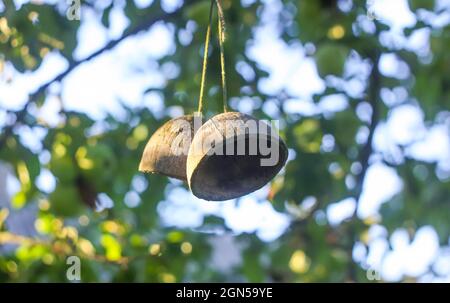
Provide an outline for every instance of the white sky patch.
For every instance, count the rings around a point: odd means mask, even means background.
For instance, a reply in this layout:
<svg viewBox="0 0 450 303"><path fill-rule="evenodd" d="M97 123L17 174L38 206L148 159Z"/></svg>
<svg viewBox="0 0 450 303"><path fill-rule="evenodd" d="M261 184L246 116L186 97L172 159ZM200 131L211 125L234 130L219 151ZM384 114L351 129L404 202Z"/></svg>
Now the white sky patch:
<svg viewBox="0 0 450 303"><path fill-rule="evenodd" d="M396 163L401 163L404 159L403 154L399 146L395 144L390 135L390 130L387 126L385 122L380 122L376 128L373 140L374 151L379 152L384 156L396 161ZM367 136L363 139L366 140Z"/></svg>
<svg viewBox="0 0 450 303"><path fill-rule="evenodd" d="M386 256L384 257L383 264L381 268L382 277L384 280L391 281L399 281L403 276L402 259L404 256L402 251L390 251L392 252L388 252Z"/></svg>
<svg viewBox="0 0 450 303"><path fill-rule="evenodd" d="M375 14L376 17L381 21L387 24L391 27L393 31L400 31L406 27L410 27L415 25L416 21L415 15L410 11L407 0L373 0L372 6L370 7Z"/></svg>
<svg viewBox="0 0 450 303"><path fill-rule="evenodd" d="M0 130L3 127L6 122L7 118L7 114L6 111L2 110L0 110Z"/></svg>
<svg viewBox="0 0 450 303"><path fill-rule="evenodd" d="M404 275L411 276L419 276L427 272L429 268L439 251L439 242L438 237L434 229L429 226L425 226L418 229L411 244L407 230L400 229L393 233L391 237L391 242L392 250L388 252L388 253L383 261L382 270L382 276L385 280L392 281L399 281Z"/></svg>
<svg viewBox="0 0 450 303"><path fill-rule="evenodd" d="M387 229L383 226L381 225L375 224L371 226L370 227L368 233L369 241L372 241L379 238L386 238L388 234L388 233Z"/></svg>
<svg viewBox="0 0 450 303"><path fill-rule="evenodd" d="M132 182L132 186L135 191L139 193L141 193L148 187L148 183L149 183L147 179L144 175L139 174L134 176Z"/></svg>
<svg viewBox="0 0 450 303"><path fill-rule="evenodd" d="M243 97L235 97L230 99L229 102L230 106L240 112L243 113L251 115L252 114L254 109L261 105L261 101L257 98L245 96Z"/></svg>
<svg viewBox="0 0 450 303"><path fill-rule="evenodd" d="M359 217L364 218L377 214L379 208L382 203L387 201L402 189L402 182L395 170L381 163L376 163L369 166L363 186L363 192L359 201L358 214Z"/></svg>
<svg viewBox="0 0 450 303"><path fill-rule="evenodd" d="M0 81L0 107L7 109L16 110L21 109L23 105L28 99L28 95L38 89L44 83L52 79L67 68L67 62L58 52L53 52L46 56L39 68L34 72L27 72L22 74L17 72L13 73L12 81L9 83L5 81Z"/></svg>
<svg viewBox="0 0 450 303"><path fill-rule="evenodd" d="M386 252L389 248L389 244L387 240L384 238L377 238L374 240L369 242L369 247L367 257L365 261L366 264L368 268L379 270L380 267L383 262L383 258Z"/></svg>
<svg viewBox="0 0 450 303"><path fill-rule="evenodd" d="M407 230L402 228L403 229L398 229L391 235L390 240L391 246L393 250L401 250L408 246L410 241L408 232Z"/></svg>
<svg viewBox="0 0 450 303"><path fill-rule="evenodd" d="M450 1L446 0L438 0L436 5L438 9L446 9L450 11Z"/></svg>
<svg viewBox="0 0 450 303"><path fill-rule="evenodd" d="M182 6L183 2L182 0L162 0L161 3L163 10L169 13L174 11Z"/></svg>
<svg viewBox="0 0 450 303"><path fill-rule="evenodd" d="M345 86L344 84L344 89L347 94L351 97L356 98L363 98L366 85L364 80L364 82L358 79L353 78L348 81L347 80Z"/></svg>
<svg viewBox="0 0 450 303"><path fill-rule="evenodd" d="M429 42L431 30L428 28L423 28L421 29L415 30L410 36L406 44L406 49L416 52L419 56L425 56L429 54L430 50Z"/></svg>
<svg viewBox="0 0 450 303"><path fill-rule="evenodd" d="M164 224L168 226L177 226L183 228L191 228L200 227L203 222L204 213L214 213L218 212L220 205L219 203L211 202L204 202L204 205L201 205L202 201L197 199L184 188L176 188L168 192L167 199L159 203L157 208ZM203 212L201 209L203 206Z"/></svg>
<svg viewBox="0 0 450 303"><path fill-rule="evenodd" d="M82 65L67 76L64 82L63 97L65 108L89 113L95 117L101 117L105 112L120 113L120 106L117 101L119 100L130 106L143 106L142 94L148 87L163 87L165 80L161 73L157 71L158 66L156 62L148 63L149 58L159 58L173 49L172 31L162 24L157 24L150 31L128 39L120 44L113 52L108 52L100 56L93 61Z"/></svg>
<svg viewBox="0 0 450 303"><path fill-rule="evenodd" d="M96 209L96 211L101 211L104 209L108 209L113 207L114 206L114 202L108 195L104 193L100 193L98 196L98 203Z"/></svg>
<svg viewBox="0 0 450 303"><path fill-rule="evenodd" d="M60 123L62 119L61 115L59 115L59 111L61 110L61 102L60 98L54 95L47 95L44 103L42 107L39 108L36 115L40 120L45 121L48 125L52 127L56 127L58 123Z"/></svg>
<svg viewBox="0 0 450 303"><path fill-rule="evenodd" d="M139 195L136 191L129 191L125 196L124 198L124 202L128 207L133 208L137 207L141 203L141 199Z"/></svg>
<svg viewBox="0 0 450 303"><path fill-rule="evenodd" d="M280 113L280 110L278 105L278 101L273 99L268 99L263 103L262 108L264 112L265 113L269 116L275 118L279 117Z"/></svg>
<svg viewBox="0 0 450 303"><path fill-rule="evenodd" d="M100 20L96 14L94 10L85 8L81 10L82 15L80 19L81 23L77 33L77 46L74 52L74 58L77 60L83 59L107 44L108 41L107 36L107 29L101 24Z"/></svg>
<svg viewBox="0 0 450 303"><path fill-rule="evenodd" d="M403 102L408 98L408 91L403 87L396 87L392 89L384 88L381 89L381 97L386 105L390 107L393 106L398 105Z"/></svg>
<svg viewBox="0 0 450 303"><path fill-rule="evenodd" d="M29 0L14 0L14 5L15 3L16 8L20 8L23 4L25 4L29 2Z"/></svg>
<svg viewBox="0 0 450 303"><path fill-rule="evenodd" d="M312 94L319 93L325 89L325 85L322 79L318 76L315 64L313 59L306 57L303 48L300 44L296 44L289 46L278 37L278 31L272 23L259 27L255 32L255 39L254 43L249 45L247 52L250 58L257 61L259 65L270 73L269 77L260 81L258 88L263 92L269 94L275 94L281 90L285 89L290 94L297 97L310 98Z"/></svg>
<svg viewBox="0 0 450 303"><path fill-rule="evenodd" d="M39 176L37 177L36 182L37 187L42 191L48 193L50 193L55 189L56 185L56 180L49 170L41 168L41 171Z"/></svg>
<svg viewBox="0 0 450 303"><path fill-rule="evenodd" d="M257 1L255 0L242 0L240 1L242 5L242 6L247 7L251 5Z"/></svg>
<svg viewBox="0 0 450 303"><path fill-rule="evenodd" d="M126 16L122 7L118 7L115 5L113 9L111 11L109 17L110 18L108 34L111 39L118 39L123 33L125 29L129 26L130 22Z"/></svg>
<svg viewBox="0 0 450 303"><path fill-rule="evenodd" d="M11 197L13 196L20 191L21 185L20 181L13 175L12 174L8 174L6 182L7 188L7 194Z"/></svg>
<svg viewBox="0 0 450 303"><path fill-rule="evenodd" d="M424 226L417 230L413 241L409 247L409 252L405 261L405 273L408 275L418 276L426 272L439 251L439 239L437 234L435 230L430 226Z"/></svg>
<svg viewBox="0 0 450 303"><path fill-rule="evenodd" d="M371 122L372 109L371 105L367 102L361 102L357 105L356 109L356 113L359 119L364 122L369 123Z"/></svg>
<svg viewBox="0 0 450 303"><path fill-rule="evenodd" d="M415 14L410 11L407 0L372 0L373 3L370 8L374 13L378 20L390 26L390 30L381 32L379 39L382 44L388 47L395 48L399 48L407 46L408 41L403 34L403 29L414 26L417 20Z"/></svg>
<svg viewBox="0 0 450 303"><path fill-rule="evenodd" d="M129 44L128 47L132 47L132 51L133 50L156 59L160 58L175 51L174 32L173 28L168 26L161 22L159 22L152 26L150 30L137 35L136 37L132 37L126 40L134 40L133 44Z"/></svg>
<svg viewBox="0 0 450 303"><path fill-rule="evenodd" d="M431 162L450 161L450 132L446 125L437 125L430 128L426 133L423 140L416 142L406 149L406 153L416 159L424 161Z"/></svg>
<svg viewBox="0 0 450 303"><path fill-rule="evenodd" d="M423 112L417 106L411 105L404 105L393 108L390 112L387 121L387 125L390 134L390 138L396 143L405 145L410 143L424 135L426 130L423 120L424 118Z"/></svg>
<svg viewBox="0 0 450 303"><path fill-rule="evenodd" d="M146 93L143 97L143 106L150 109L155 116L155 117L160 118L162 117L164 109L164 102L162 94L157 92L148 92L150 93Z"/></svg>
<svg viewBox="0 0 450 303"><path fill-rule="evenodd" d="M360 79L366 79L369 75L371 71L371 65L369 60L362 58L359 54L354 51L352 51L348 57L346 62L345 65L345 74L348 76L352 76L356 77Z"/></svg>
<svg viewBox="0 0 450 303"><path fill-rule="evenodd" d="M137 7L141 9L144 8L148 7L150 5L155 1L153 0L134 0L135 3Z"/></svg>
<svg viewBox="0 0 450 303"><path fill-rule="evenodd" d="M348 198L338 202L334 203L328 206L327 211L327 215L329 223L333 226L335 226L339 224L346 219L347 219L351 217L354 211L356 206L356 202L354 198Z"/></svg>
<svg viewBox="0 0 450 303"><path fill-rule="evenodd" d="M433 265L433 269L438 275L445 276L447 276L450 282L450 247L448 246L440 249L440 253L439 255L436 259Z"/></svg>
<svg viewBox="0 0 450 303"><path fill-rule="evenodd" d="M241 198L237 206L234 202L227 202L223 204L222 213L225 219L227 226L237 232L245 232L249 233L256 232L261 239L266 241L270 241L275 239L282 235L285 230L289 225L289 217L284 214L276 212L268 201L259 202L251 196L246 196L248 197Z"/></svg>
<svg viewBox="0 0 450 303"><path fill-rule="evenodd" d="M319 108L318 110L317 105L313 102L308 100L296 99L288 99L290 100L286 100L283 104L283 109L286 113L293 114L301 114L305 116L311 116L320 113Z"/></svg>
<svg viewBox="0 0 450 303"><path fill-rule="evenodd" d="M335 112L342 111L346 109L348 105L348 101L346 96L342 94L334 94L332 95L328 95L322 98L319 103L318 105L322 112Z"/></svg>
<svg viewBox="0 0 450 303"><path fill-rule="evenodd" d="M166 108L166 111L169 117L174 118L182 116L184 113L184 108L182 106L178 106L178 105L176 106L171 106Z"/></svg>
<svg viewBox="0 0 450 303"><path fill-rule="evenodd" d="M223 272L231 272L234 267L242 263L242 255L241 250L243 245L235 240L234 236L230 234L223 234L225 235L215 236L210 238L209 241L213 249L211 255L210 265L217 270Z"/></svg>
<svg viewBox="0 0 450 303"><path fill-rule="evenodd" d="M25 147L29 148L32 152L36 153L40 152L43 146L42 145L42 141L45 137L47 133L47 130L43 128L39 127L34 127L32 128L28 126L22 126L16 131L19 135L20 140Z"/></svg>
<svg viewBox="0 0 450 303"><path fill-rule="evenodd" d="M114 38L122 32L129 22L121 9L112 9L111 16L114 20L114 25L109 29L109 33L92 10L85 10L85 16L83 16L80 28L78 31L78 43L74 53L74 57L79 60L85 58L107 44L109 36ZM164 23L160 22L154 25L148 30L127 39L120 44L119 48L123 51L127 52L134 51L138 57L149 56L158 59L167 54L175 50L175 44L173 40L173 29L168 27ZM126 43L131 41L132 39L132 43Z"/></svg>
<svg viewBox="0 0 450 303"><path fill-rule="evenodd" d="M379 68L381 73L386 76L401 79L407 79L410 73L408 65L403 61L398 58L395 54L390 53L388 54L384 54L380 57Z"/></svg>
<svg viewBox="0 0 450 303"><path fill-rule="evenodd" d="M435 275L431 274L426 274L428 275L424 275L424 277L419 278L418 281L422 283L432 283L430 282L437 283L450 283L450 275L445 276L441 277L436 277Z"/></svg>
<svg viewBox="0 0 450 303"><path fill-rule="evenodd" d="M72 110L86 112L93 117L97 118L101 118L106 111L114 113L121 110L117 102L117 96L123 81L123 71L121 67L113 57L109 55L105 55L98 58L93 62L89 64L85 64L79 67L64 79L64 88L62 92L63 105L66 110Z"/></svg>
<svg viewBox="0 0 450 303"><path fill-rule="evenodd" d="M405 154L415 159L430 162L437 162L444 169L450 166L450 133L447 125L443 124L437 124L427 129L424 122L424 115L420 108L415 105L409 104L398 106L391 110L386 123L380 123L375 133L374 140L374 147L376 151L380 151L401 162L403 159L398 145L406 145Z"/></svg>
<svg viewBox="0 0 450 303"><path fill-rule="evenodd" d="M202 226L204 215L215 215L224 218L227 226L238 233L246 232L251 233L255 232L262 240L269 241L276 239L282 234L289 225L289 217L284 214L276 212L269 201L257 202L263 196L267 196L267 188L263 188L250 195L243 198L236 205L236 200L232 200L224 202L211 202L198 199L185 189L176 187L169 192L166 200L158 203L158 211L165 225L170 226L175 226L183 228L196 228Z"/></svg>
<svg viewBox="0 0 450 303"><path fill-rule="evenodd" d="M366 260L367 252L367 248L360 242L356 242L353 248L352 255L354 261L359 263L364 262L365 258Z"/></svg>

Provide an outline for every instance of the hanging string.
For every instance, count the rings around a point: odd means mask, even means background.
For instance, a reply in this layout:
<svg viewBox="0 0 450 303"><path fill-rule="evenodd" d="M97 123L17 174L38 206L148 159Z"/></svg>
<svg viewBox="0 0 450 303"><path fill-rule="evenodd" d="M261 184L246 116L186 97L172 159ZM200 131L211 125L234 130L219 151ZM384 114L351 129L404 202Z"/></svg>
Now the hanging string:
<svg viewBox="0 0 450 303"><path fill-rule="evenodd" d="M227 112L227 87L226 82L225 63L224 48L223 44L225 41L225 20L221 3L221 0L216 0L216 2L218 9L218 36L220 52L221 73L222 81L222 94L223 92L222 101L222 107L224 112Z"/></svg>
<svg viewBox="0 0 450 303"><path fill-rule="evenodd" d="M203 63L202 71L202 75L200 87L200 92L198 108L198 113L202 114L203 106L203 100L205 85L206 75L208 56L208 54L210 38L212 23L213 10L214 6L214 0L211 0L211 4L209 14L209 21L206 34L204 50Z"/></svg>

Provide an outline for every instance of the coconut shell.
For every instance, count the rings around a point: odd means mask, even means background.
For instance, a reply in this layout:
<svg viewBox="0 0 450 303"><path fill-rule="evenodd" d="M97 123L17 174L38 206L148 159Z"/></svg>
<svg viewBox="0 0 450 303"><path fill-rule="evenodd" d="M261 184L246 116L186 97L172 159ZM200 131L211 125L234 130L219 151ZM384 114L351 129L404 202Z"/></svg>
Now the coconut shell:
<svg viewBox="0 0 450 303"><path fill-rule="evenodd" d="M199 198L214 201L222 201L237 198L250 193L264 186L277 174L286 163L288 155L288 149L280 137L274 133L269 125L248 115L235 112L228 112L216 116L206 122L197 132L190 147L186 167L188 183L193 194ZM259 148L259 141L273 147L272 151L277 152L278 156L267 162L270 157ZM257 127L245 128L244 125L257 125ZM246 146L239 150L239 143L246 143L240 146Z"/></svg>
<svg viewBox="0 0 450 303"><path fill-rule="evenodd" d="M188 115L170 120L161 126L150 138L144 150L142 158L139 167L139 171L146 173L157 173L182 180L186 180L186 166L187 156L190 144L194 135L194 115Z"/></svg>

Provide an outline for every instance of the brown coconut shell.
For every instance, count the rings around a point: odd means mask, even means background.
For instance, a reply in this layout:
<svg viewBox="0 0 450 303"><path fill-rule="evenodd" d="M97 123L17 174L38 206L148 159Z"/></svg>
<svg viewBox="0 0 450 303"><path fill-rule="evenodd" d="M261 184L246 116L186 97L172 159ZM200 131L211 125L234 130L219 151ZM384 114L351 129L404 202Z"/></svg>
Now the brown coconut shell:
<svg viewBox="0 0 450 303"><path fill-rule="evenodd" d="M158 173L169 177L186 180L186 162L190 144L194 135L194 115L186 115L168 121L159 128L150 138L144 150L142 158L139 167L139 171L146 173Z"/></svg>
<svg viewBox="0 0 450 303"><path fill-rule="evenodd" d="M277 174L286 163L288 155L288 150L284 142L276 133L272 133L269 125L250 116L235 112L228 112L216 116L206 122L197 132L190 147L186 166L188 183L193 194L199 198L214 201L220 201L232 199L248 194L264 186ZM278 151L278 159L269 166L262 165L261 160L269 158L258 147L251 152L250 142L258 142L263 139L273 147L273 151ZM251 130L241 127L252 123L260 126ZM245 148L240 150L241 154L237 154L239 143L245 142ZM228 147L235 152L231 155L226 152ZM221 151L222 155L216 153Z"/></svg>

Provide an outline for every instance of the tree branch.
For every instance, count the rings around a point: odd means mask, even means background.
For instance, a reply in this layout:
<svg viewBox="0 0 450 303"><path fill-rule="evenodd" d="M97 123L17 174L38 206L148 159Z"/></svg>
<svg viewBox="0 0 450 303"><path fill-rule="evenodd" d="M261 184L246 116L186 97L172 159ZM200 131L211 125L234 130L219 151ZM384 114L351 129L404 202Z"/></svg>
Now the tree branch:
<svg viewBox="0 0 450 303"><path fill-rule="evenodd" d="M372 153L373 149L372 147L375 130L379 122L380 116L378 104L379 101L378 98L380 87L380 73L378 67L379 59L379 55L375 55L373 59L373 65L372 72L370 78L369 90L368 95L368 99L372 109L370 125L369 126L369 132L367 140L365 144L362 148L359 154L359 161L361 164L361 171L358 177L356 186L355 191L355 196L359 199L363 189L363 185L364 181L369 165L369 159Z"/></svg>
<svg viewBox="0 0 450 303"><path fill-rule="evenodd" d="M380 118L379 105L378 107L379 99L379 93L381 86L381 75L378 67L380 54L375 52L372 56L372 63L373 65L371 74L369 80L368 95L367 97L372 109L371 118L369 126L369 134L366 142L362 147L359 153L359 159L358 161L361 165L361 170L357 178L353 196L356 201L355 209L350 219L349 235L350 241L350 245L348 253L350 262L348 277L351 281L357 281L357 266L353 261L353 245L357 239L357 230L356 225L358 205L363 191L363 186L369 165L369 159L373 152L373 137Z"/></svg>
<svg viewBox="0 0 450 303"><path fill-rule="evenodd" d="M105 52L112 49L127 38L149 28L159 21L167 21L175 18L181 16L183 6L177 10L168 14L162 14L149 19L126 32L120 37L118 39L112 40L103 47L83 59L75 61L69 61L69 65L67 69L52 79L45 83L29 96L28 100L25 104L23 108L16 112L16 118L14 122L5 126L1 135L0 136L0 150L4 147L6 141L12 134L15 126L20 123L25 119L29 106L35 102L48 88L52 83L61 81L71 72L80 65L93 59ZM185 2L185 5L194 2L190 0Z"/></svg>

